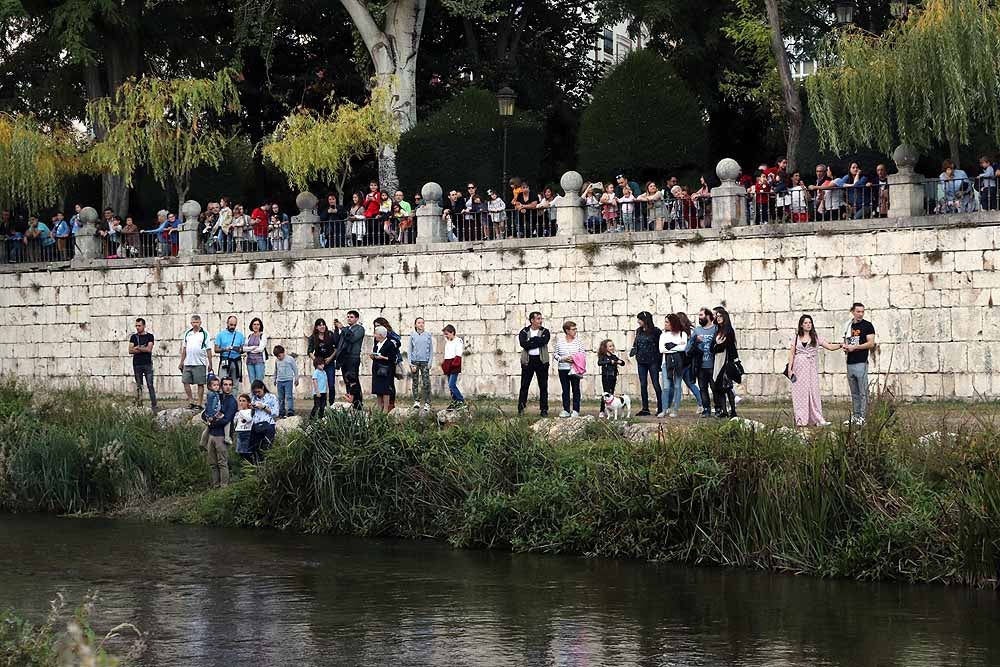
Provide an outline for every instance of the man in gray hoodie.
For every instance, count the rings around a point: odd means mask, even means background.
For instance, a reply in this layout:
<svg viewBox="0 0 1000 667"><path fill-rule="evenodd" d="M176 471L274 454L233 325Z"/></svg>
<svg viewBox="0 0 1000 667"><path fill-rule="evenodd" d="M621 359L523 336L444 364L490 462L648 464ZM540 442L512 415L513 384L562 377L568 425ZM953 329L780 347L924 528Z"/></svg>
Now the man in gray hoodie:
<svg viewBox="0 0 1000 667"><path fill-rule="evenodd" d="M349 310L346 315L347 327L338 327L340 338L336 353L337 366L341 369L346 384L346 376L351 375L358 377L360 369L361 354L365 335L365 329L359 322L359 313L355 310Z"/></svg>
<svg viewBox="0 0 1000 667"><path fill-rule="evenodd" d="M711 417L711 403L709 391L712 384L712 372L714 364L714 355L711 351L711 345L716 333L716 326L714 322L714 314L711 308L701 308L698 313L698 321L699 325L694 328L686 349L687 354L693 358L692 364L696 364L697 378L701 394L702 406L701 417ZM720 397L716 396L716 405L718 409ZM698 352L693 352L696 348Z"/></svg>

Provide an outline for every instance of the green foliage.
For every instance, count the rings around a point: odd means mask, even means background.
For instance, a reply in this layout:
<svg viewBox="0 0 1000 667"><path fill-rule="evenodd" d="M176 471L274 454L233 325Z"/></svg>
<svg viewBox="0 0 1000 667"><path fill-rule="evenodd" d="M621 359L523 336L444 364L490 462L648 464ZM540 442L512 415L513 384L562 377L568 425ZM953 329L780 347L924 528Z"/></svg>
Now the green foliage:
<svg viewBox="0 0 1000 667"><path fill-rule="evenodd" d="M134 625L125 623L117 626L103 637L98 636L91 626L91 619L94 615L97 599L95 595L87 595L82 604L70 613L61 594L56 600L52 601L50 611L45 621L36 625L10 611L0 611L0 665L7 667L64 667L78 664L87 667L114 667L120 665L132 664L145 651L145 642L142 634ZM106 641L120 638L123 631L136 637L130 641L127 655L118 658L105 648Z"/></svg>
<svg viewBox="0 0 1000 667"><path fill-rule="evenodd" d="M94 146L92 153L95 163L104 170L124 177L130 187L138 167L146 167L160 185L176 187L180 201L184 200L190 184L191 173L200 166L218 167L229 139L220 127L220 118L227 113L238 113L241 108L232 70L222 70L212 79L161 79L153 77L130 79L121 85L113 96L101 98L88 104L89 119L93 124L108 128L105 138Z"/></svg>
<svg viewBox="0 0 1000 667"><path fill-rule="evenodd" d="M705 164L707 147L703 115L697 101L666 61L650 51L643 50L632 53L595 87L592 104L582 114L578 145L580 168L584 174L608 178L621 171L638 178L687 167Z"/></svg>
<svg viewBox="0 0 1000 667"><path fill-rule="evenodd" d="M352 173L352 163L375 152L378 148L385 145L396 146L399 140L398 124L394 117L386 112L388 92L385 88L376 87L370 100L362 106L347 102L336 106L326 114L320 114L308 109L300 108L283 120L270 138L266 141L262 150L263 157L286 175L291 186L300 190L308 189L311 183L336 184L338 193L343 193L343 185Z"/></svg>
<svg viewBox="0 0 1000 667"><path fill-rule="evenodd" d="M0 113L0 163L3 167L0 171L0 208L10 208L18 205L34 210L44 206L54 205L61 197L69 179L88 170L88 163L71 131L62 128L44 127L31 116Z"/></svg>
<svg viewBox="0 0 1000 667"><path fill-rule="evenodd" d="M823 146L839 154L859 147L876 146L888 154L897 140L925 149L936 142L969 142L970 127L980 124L998 143L1000 138L1000 6L989 0L928 0L912 10L909 19L896 25L880 37L852 29L839 31L827 46L829 63L807 80L813 117Z"/></svg>
<svg viewBox="0 0 1000 667"><path fill-rule="evenodd" d="M9 380L0 384L0 498L0 508L68 512L98 510L203 488L208 479L199 448L199 429L188 426L162 431L156 429L149 413L127 407L85 388L46 393L32 393Z"/></svg>
<svg viewBox="0 0 1000 667"><path fill-rule="evenodd" d="M402 135L397 155L400 181L407 191L418 191L428 181L440 183L446 194L449 188L464 186L466 180L476 181L482 194L489 188L499 189L502 176L503 127L494 94L482 89L468 89L450 101L442 108ZM541 124L533 115L517 112L509 122L508 135L508 176L519 175L534 181L539 174L542 152L543 134Z"/></svg>

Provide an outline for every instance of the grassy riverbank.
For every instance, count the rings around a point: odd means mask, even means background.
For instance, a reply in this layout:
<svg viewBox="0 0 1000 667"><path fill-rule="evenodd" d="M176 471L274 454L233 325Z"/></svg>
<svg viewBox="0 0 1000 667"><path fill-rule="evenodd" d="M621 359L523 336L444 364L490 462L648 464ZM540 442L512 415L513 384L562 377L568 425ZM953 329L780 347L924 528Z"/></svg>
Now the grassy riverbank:
<svg viewBox="0 0 1000 667"><path fill-rule="evenodd" d="M0 389L0 508L57 511L104 511L183 493L184 500L171 502L171 518L194 523L447 540L454 546L648 559L772 569L820 576L984 584L995 581L1000 553L1000 441L993 422L979 414L969 427L955 428L956 434L920 440L927 431L899 418L891 404L879 404L864 430L820 430L805 443L793 430L746 429L735 423L710 423L667 432L660 441L630 443L598 423L574 443L542 443L524 421L489 418L442 430L429 420L401 425L381 416L362 421L343 413L284 437L260 469L243 468L227 490L205 491L206 472L193 428L153 432L149 416L113 407L109 399L72 392L32 398L9 383ZM70 397L77 405L69 412L45 405L48 399Z"/></svg>

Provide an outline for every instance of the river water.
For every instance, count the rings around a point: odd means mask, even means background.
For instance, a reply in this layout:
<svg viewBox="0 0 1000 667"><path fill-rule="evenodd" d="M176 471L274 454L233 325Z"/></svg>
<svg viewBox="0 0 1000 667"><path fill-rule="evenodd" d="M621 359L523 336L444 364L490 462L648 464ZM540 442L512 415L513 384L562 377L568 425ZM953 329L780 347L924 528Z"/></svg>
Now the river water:
<svg viewBox="0 0 1000 667"><path fill-rule="evenodd" d="M128 619L151 635L143 665L194 667L372 665L568 665L924 666L1000 665L1000 599L995 592L954 588L828 581L784 575L631 562L452 550L443 544L284 534L270 531L227 530L34 516L0 516L0 608L13 607L39 619L57 592L76 602L91 588L101 592L100 628Z"/></svg>

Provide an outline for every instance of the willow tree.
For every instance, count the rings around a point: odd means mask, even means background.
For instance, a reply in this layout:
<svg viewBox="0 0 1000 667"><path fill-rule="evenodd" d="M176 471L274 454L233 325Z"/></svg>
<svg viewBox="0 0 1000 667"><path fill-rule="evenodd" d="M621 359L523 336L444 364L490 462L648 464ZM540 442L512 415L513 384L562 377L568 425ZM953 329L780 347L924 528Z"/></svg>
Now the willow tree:
<svg viewBox="0 0 1000 667"><path fill-rule="evenodd" d="M137 167L146 167L161 186L172 189L178 195L178 211L188 195L192 171L203 166L216 167L220 164L228 138L222 127L223 115L239 113L240 105L233 73L225 69L211 79L162 79L147 77L129 80L122 84L114 96L100 99L87 105L91 123L107 127L106 137L94 146L91 157L99 168L124 177L129 188Z"/></svg>
<svg viewBox="0 0 1000 667"><path fill-rule="evenodd" d="M957 146L968 142L971 126L981 126L1000 144L1000 7L992 0L925 0L923 5L912 10L907 21L899 22L879 37L854 29L842 30L828 43L827 61L807 83L810 108L823 146L838 154L875 146L889 154L897 141L925 149L938 142L950 144L953 157L957 157Z"/></svg>
<svg viewBox="0 0 1000 667"><path fill-rule="evenodd" d="M386 111L388 91L383 88L377 87L368 103L362 106L347 102L332 108L326 115L302 108L283 119L262 149L263 158L285 174L292 188L307 190L313 182L332 183L343 204L344 186L351 174L353 161L371 154L386 146L397 147L400 134L398 124L394 116Z"/></svg>
<svg viewBox="0 0 1000 667"><path fill-rule="evenodd" d="M0 163L3 167L0 171L0 208L24 207L33 211L41 207L57 205L64 194L65 186L70 178L87 171L87 160L71 130L45 126L39 123L32 117L24 115L15 116L0 113Z"/></svg>

